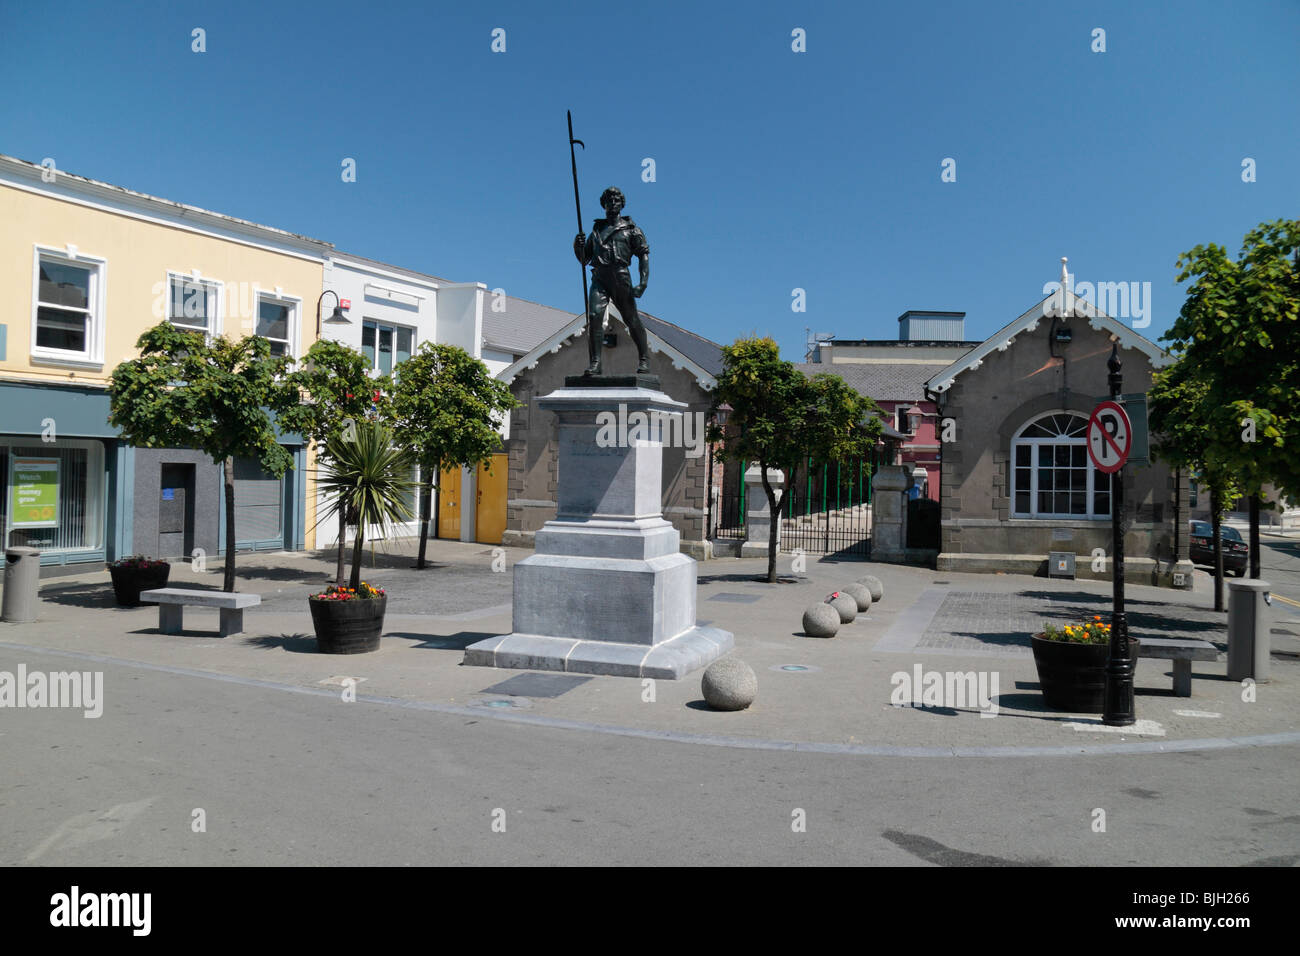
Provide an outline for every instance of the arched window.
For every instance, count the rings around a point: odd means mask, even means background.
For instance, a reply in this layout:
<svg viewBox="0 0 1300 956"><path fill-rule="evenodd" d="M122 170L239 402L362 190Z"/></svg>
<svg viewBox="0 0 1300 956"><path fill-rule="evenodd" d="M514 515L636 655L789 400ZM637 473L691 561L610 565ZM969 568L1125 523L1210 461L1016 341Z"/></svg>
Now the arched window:
<svg viewBox="0 0 1300 956"><path fill-rule="evenodd" d="M1040 416L1024 426L1012 440L1013 484L1012 514L1017 517L1068 518L1108 517L1110 513L1110 476L1097 470L1091 463L1086 448L1087 418L1072 413L1058 412Z"/></svg>

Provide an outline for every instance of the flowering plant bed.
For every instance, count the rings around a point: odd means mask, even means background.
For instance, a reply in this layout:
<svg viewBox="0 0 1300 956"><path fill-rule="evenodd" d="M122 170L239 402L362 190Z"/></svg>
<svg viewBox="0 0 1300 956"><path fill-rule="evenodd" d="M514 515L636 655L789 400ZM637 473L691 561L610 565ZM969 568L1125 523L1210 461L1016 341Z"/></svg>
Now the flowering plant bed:
<svg viewBox="0 0 1300 956"><path fill-rule="evenodd" d="M1111 626L1102 622L1101 616L1094 616L1092 620L1059 628L1049 624L1043 632L1032 636L1032 648L1044 701L1052 709L1077 713L1099 714L1103 712ZM1134 658L1138 652L1136 639L1130 637Z"/></svg>
<svg viewBox="0 0 1300 956"><path fill-rule="evenodd" d="M1111 625L1102 622L1102 617L1094 615L1092 620L1059 628L1051 624L1047 625L1041 636L1046 640L1069 643L1090 644L1108 644L1110 640Z"/></svg>
<svg viewBox="0 0 1300 956"><path fill-rule="evenodd" d="M358 588L343 587L331 585L322 593L311 595L310 599L314 601L336 601L375 600L386 596L386 590L382 588L375 588L363 580Z"/></svg>
<svg viewBox="0 0 1300 956"><path fill-rule="evenodd" d="M119 606L136 607L153 602L141 602L140 595L142 591L166 587L170 572L170 564L166 561L154 559L139 555L125 557L109 563L107 567L111 575L116 601Z"/></svg>
<svg viewBox="0 0 1300 956"><path fill-rule="evenodd" d="M357 588L330 586L322 593L311 595L309 603L319 650L323 653L348 654L372 652L379 648L386 605L386 591L361 581Z"/></svg>

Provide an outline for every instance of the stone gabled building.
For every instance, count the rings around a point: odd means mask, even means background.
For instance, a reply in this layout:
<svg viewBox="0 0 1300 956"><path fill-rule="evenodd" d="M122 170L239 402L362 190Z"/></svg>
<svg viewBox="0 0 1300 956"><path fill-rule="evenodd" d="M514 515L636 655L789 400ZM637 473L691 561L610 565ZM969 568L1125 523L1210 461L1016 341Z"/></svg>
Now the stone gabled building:
<svg viewBox="0 0 1300 956"><path fill-rule="evenodd" d="M1046 574L1049 552L1074 552L1078 577L1110 579L1112 542L1110 479L1089 462L1085 436L1088 417L1097 403L1108 398L1107 365L1113 341L1119 344L1124 394L1146 393L1154 371L1173 359L1151 341L1068 291L1052 294L927 381L927 390L937 403L941 436L945 422L952 422L951 440L943 442L940 488L942 515L940 570ZM1130 582L1190 588L1192 577L1187 538L1188 492L1186 476L1160 462L1124 467L1126 577ZM1103 572L1093 572L1093 557L1098 549L1107 556Z"/></svg>

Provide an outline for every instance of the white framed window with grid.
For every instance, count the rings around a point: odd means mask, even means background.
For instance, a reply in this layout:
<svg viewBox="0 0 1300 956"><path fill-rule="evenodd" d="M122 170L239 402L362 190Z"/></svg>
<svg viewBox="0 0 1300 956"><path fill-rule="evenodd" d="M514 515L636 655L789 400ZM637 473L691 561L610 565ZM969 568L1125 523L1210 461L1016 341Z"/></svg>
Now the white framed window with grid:
<svg viewBox="0 0 1300 956"><path fill-rule="evenodd" d="M297 339L301 300L291 297L262 292L257 293L257 313L255 334L270 340L272 355L297 358L294 343Z"/></svg>
<svg viewBox="0 0 1300 956"><path fill-rule="evenodd" d="M34 361L52 364L101 366L103 362L105 317L104 312L107 264L105 259L81 254L72 245L62 250L37 246L34 253L31 341L31 354Z"/></svg>
<svg viewBox="0 0 1300 956"><path fill-rule="evenodd" d="M211 341L212 337L221 333L221 305L222 283L215 280L201 278L197 273L186 274L167 272L168 296L168 318L175 325L184 329L204 333L206 341Z"/></svg>
<svg viewBox="0 0 1300 956"><path fill-rule="evenodd" d="M1087 418L1073 412L1054 412L1036 417L1021 428L1011 442L1012 489L1012 516L1026 518L1101 518L1110 516L1110 476L1097 470L1088 457L1086 444Z"/></svg>

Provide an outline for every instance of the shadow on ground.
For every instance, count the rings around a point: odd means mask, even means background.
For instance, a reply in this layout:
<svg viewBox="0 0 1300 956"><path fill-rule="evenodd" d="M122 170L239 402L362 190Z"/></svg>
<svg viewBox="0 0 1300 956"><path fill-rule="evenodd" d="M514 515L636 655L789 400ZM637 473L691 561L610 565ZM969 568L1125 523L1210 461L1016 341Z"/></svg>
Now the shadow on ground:
<svg viewBox="0 0 1300 956"><path fill-rule="evenodd" d="M388 632L382 635L386 638L397 638L418 641L411 646L424 649L457 650L463 651L468 645L487 638L501 636L497 633L491 632L471 632L467 631L449 635L432 635L409 632Z"/></svg>
<svg viewBox="0 0 1300 956"><path fill-rule="evenodd" d="M117 608L114 591L110 582L103 584L81 584L58 586L44 586L39 589L40 601L68 606L87 608ZM135 608L122 608L122 610L135 610Z"/></svg>
<svg viewBox="0 0 1300 956"><path fill-rule="evenodd" d="M314 636L308 636L300 634L282 634L280 635L264 635L246 638L241 642L246 645L263 649L280 649L293 653L307 653L314 654L319 653L318 645Z"/></svg>

